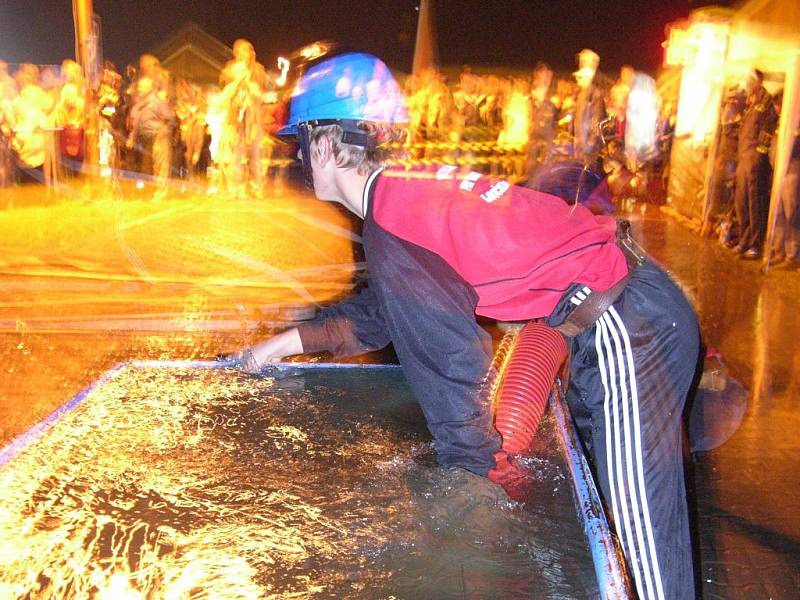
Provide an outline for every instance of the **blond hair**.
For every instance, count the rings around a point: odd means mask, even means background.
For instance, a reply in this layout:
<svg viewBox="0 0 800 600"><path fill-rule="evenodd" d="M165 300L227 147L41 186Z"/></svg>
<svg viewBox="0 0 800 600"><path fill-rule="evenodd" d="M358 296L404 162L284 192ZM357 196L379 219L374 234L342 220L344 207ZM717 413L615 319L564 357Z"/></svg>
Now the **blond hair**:
<svg viewBox="0 0 800 600"><path fill-rule="evenodd" d="M354 168L360 175L367 175L390 160L399 158L399 151L401 144L405 137L405 130L388 124L372 122L359 122L358 126L367 137L369 143L367 147L342 142L344 129L338 124L325 125L314 128L310 131L309 142L316 142L323 136L327 137L332 143L333 152L335 163L338 167L347 168Z"/></svg>

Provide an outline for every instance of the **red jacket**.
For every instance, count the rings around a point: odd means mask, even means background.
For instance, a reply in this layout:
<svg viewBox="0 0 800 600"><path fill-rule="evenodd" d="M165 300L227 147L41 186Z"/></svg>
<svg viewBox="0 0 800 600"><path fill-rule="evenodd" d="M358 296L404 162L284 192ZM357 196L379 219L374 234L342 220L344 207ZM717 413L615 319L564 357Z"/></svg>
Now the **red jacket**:
<svg viewBox="0 0 800 600"><path fill-rule="evenodd" d="M521 320L548 316L569 287L576 282L599 292L608 289L628 273L625 258L615 243L616 223L612 218L594 215L582 205L569 206L560 198L472 173L462 175L453 166L435 169L388 169L379 177L372 201L375 221L390 233L439 255L474 288L479 297L476 313L500 320Z"/></svg>

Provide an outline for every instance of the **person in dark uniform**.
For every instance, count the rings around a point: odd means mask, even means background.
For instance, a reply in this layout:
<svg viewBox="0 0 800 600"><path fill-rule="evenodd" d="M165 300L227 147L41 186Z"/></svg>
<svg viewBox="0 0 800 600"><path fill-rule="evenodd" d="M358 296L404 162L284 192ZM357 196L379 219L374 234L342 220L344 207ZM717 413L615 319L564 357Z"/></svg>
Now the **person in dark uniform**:
<svg viewBox="0 0 800 600"><path fill-rule="evenodd" d="M769 142L777 124L778 116L774 108L771 97L763 85L763 73L754 68L747 77L746 88L748 95L746 107L742 119L738 142L735 199L735 210L740 230L737 244L733 248L744 259L758 259L762 252L769 208L769 193L771 173L768 157Z"/></svg>
<svg viewBox="0 0 800 600"><path fill-rule="evenodd" d="M628 242L618 242L616 222L554 196L451 167L385 168L386 144L398 141L397 128L408 120L403 98L387 67L373 56L351 52L323 60L306 70L291 104L289 121L280 133L298 140L305 178L320 200L338 202L363 220L363 243L369 271L369 286L358 295L323 310L317 318L241 351L238 356L243 369L252 373L285 356L327 350L337 356L354 355L392 343L433 436L438 462L447 469L468 471L478 487L485 477L508 488L525 472L503 450L485 399L477 392L491 360L490 337L476 322L476 314L503 321L543 320L568 338L572 354L568 401L597 472L599 484L641 598L694 599L693 567L684 484L680 413L695 370L700 340L695 313L680 290L658 266L633 251ZM377 94L344 93L337 84L346 72L354 82L362 77Z"/></svg>

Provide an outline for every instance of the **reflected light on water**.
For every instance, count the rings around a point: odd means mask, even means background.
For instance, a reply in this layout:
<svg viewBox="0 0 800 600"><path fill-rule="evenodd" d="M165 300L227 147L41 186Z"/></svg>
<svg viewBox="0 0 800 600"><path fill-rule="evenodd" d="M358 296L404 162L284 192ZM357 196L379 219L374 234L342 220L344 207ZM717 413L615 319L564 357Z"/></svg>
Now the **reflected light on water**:
<svg viewBox="0 0 800 600"><path fill-rule="evenodd" d="M586 597L595 585L591 560L558 459L552 431L543 431L536 457L526 461L537 482L535 506L470 504L469 496L454 495L436 481L431 445L423 435L424 422L399 375L301 376L287 379L251 378L226 370L127 368L94 392L74 411L61 418L46 435L0 470L0 597L75 598L202 598L411 597L452 596L466 585L477 594L516 597L540 594Z"/></svg>

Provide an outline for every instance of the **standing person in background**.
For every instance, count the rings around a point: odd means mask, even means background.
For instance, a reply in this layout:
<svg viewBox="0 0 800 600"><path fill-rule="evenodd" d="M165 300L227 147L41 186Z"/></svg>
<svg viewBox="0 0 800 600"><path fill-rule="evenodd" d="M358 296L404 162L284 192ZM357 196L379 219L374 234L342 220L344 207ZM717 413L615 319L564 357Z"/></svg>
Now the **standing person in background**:
<svg viewBox="0 0 800 600"><path fill-rule="evenodd" d="M624 143L625 137L626 116L628 97L633 85L635 73L634 69L629 65L623 65L620 69L620 74L619 78L611 88L609 92L609 104L608 111L614 118L614 137Z"/></svg>
<svg viewBox="0 0 800 600"><path fill-rule="evenodd" d="M744 95L738 87L732 87L727 93L720 121L719 141L710 186L708 203L705 209L700 235L704 237L713 236L717 225L721 228L720 239L724 242L729 240L732 233L734 207L733 200L736 172L739 131L745 100Z"/></svg>
<svg viewBox="0 0 800 600"><path fill-rule="evenodd" d="M798 203L800 199L800 120L794 124L793 133L793 142L786 174L783 181L783 185L776 209L776 219L774 236L771 255L771 265L778 269L795 271L800 269L800 207Z"/></svg>
<svg viewBox="0 0 800 600"><path fill-rule="evenodd" d="M735 199L735 210L740 229L738 243L731 241L729 245L736 244L734 250L745 260L759 259L762 252L769 208L769 192L771 176L768 154L770 141L777 125L778 115L773 105L772 98L763 85L763 73L757 69L753 69L746 78L747 103L742 118L738 144Z"/></svg>
<svg viewBox="0 0 800 600"><path fill-rule="evenodd" d="M101 176L111 175L114 171L125 164L121 162L122 156L120 146L125 146L117 141L124 136L124 128L125 116L123 112L121 92L122 88L122 76L117 72L114 64L105 60L102 78L97 94L97 105L100 113L98 140L98 160Z"/></svg>
<svg viewBox="0 0 800 600"><path fill-rule="evenodd" d="M23 64L16 73L19 93L12 103L12 114L11 121L13 132L12 147L17 156L20 177L23 182L43 183L45 181L44 166L47 148L47 138L52 125L50 116L53 105L52 97L39 85L39 68L32 64Z"/></svg>
<svg viewBox="0 0 800 600"><path fill-rule="evenodd" d="M80 65L72 59L64 59L61 64L60 73L61 84L54 97L56 105L53 117L54 133L53 146L54 154L57 159L54 168L58 176L64 175L71 176L76 174L82 166L85 152L85 129L88 122L88 117L85 113L88 88Z"/></svg>
<svg viewBox="0 0 800 600"><path fill-rule="evenodd" d="M575 79L579 89L576 99L574 121L574 133L575 139L574 156L585 164L599 169L601 144L599 126L606 117L605 101L601 90L593 83L601 57L591 50L585 48L577 55L579 68L574 74Z"/></svg>
<svg viewBox="0 0 800 600"><path fill-rule="evenodd" d="M557 115L557 110L552 101L553 89L552 91L553 71L546 63L537 62L534 71L530 100L531 104L531 126L527 170L530 175L539 166L547 160L555 135Z"/></svg>
<svg viewBox="0 0 800 600"><path fill-rule="evenodd" d="M459 78L459 83L453 94L454 105L461 115L463 128L475 127L480 124L480 116L479 107L483 99L480 88L480 78L472 73L469 67L465 66ZM409 104L409 111L411 112L410 102Z"/></svg>
<svg viewBox="0 0 800 600"><path fill-rule="evenodd" d="M157 183L157 189L154 199L161 199L166 193L170 164L170 154L175 117L174 112L166 100L164 90L156 90L153 80L145 76L138 79L136 98L130 114L131 128L127 143L129 150L136 146L140 153L139 172L146 175L155 175Z"/></svg>
<svg viewBox="0 0 800 600"><path fill-rule="evenodd" d="M57 126L55 122L55 112L54 107L58 104L65 79L64 71L53 66L43 66L40 71L39 80L39 85L50 98L52 109L48 111L47 122L44 132L44 139L45 157L43 167L44 182L49 187L57 185L62 175L62 169Z"/></svg>
<svg viewBox="0 0 800 600"><path fill-rule="evenodd" d="M176 104L175 108L179 123L179 131L183 146L183 157L182 161L186 169L186 176L191 179L197 171L204 145L206 130L206 100L202 89L197 85L180 79L176 85Z"/></svg>
<svg viewBox="0 0 800 600"><path fill-rule="evenodd" d="M514 78L503 98L502 113L502 128L497 137L497 149L504 153L504 175L518 178L524 176L527 159L526 152L530 139L531 117L531 107L528 82L521 78Z"/></svg>
<svg viewBox="0 0 800 600"><path fill-rule="evenodd" d="M556 133L554 151L563 159L575 156L575 140L574 129L575 107L575 97L577 93L577 85L571 80L561 78L556 81L556 90L551 99L557 112Z"/></svg>
<svg viewBox="0 0 800 600"><path fill-rule="evenodd" d="M60 173L72 176L80 172L84 157L85 147L84 138L86 122L86 115L84 98L78 87L73 83L67 83L62 86L54 113L54 121L58 142L57 149L60 160Z"/></svg>
<svg viewBox="0 0 800 600"><path fill-rule="evenodd" d="M14 183L15 173L13 155L11 148L11 139L12 133L11 115L13 107L13 101L17 94L16 82L8 73L7 63L0 59L0 188L8 187Z"/></svg>
<svg viewBox="0 0 800 600"><path fill-rule="evenodd" d="M661 188L667 191L670 175L671 151L674 138L676 119L676 112L674 100L662 98L659 114L658 130L657 134L658 164L661 180Z"/></svg>
<svg viewBox="0 0 800 600"><path fill-rule="evenodd" d="M121 168L131 171L136 171L141 159L136 148L130 149L127 144L131 126L131 112L137 95L138 70L133 64L127 64L120 90L120 99L118 109L118 122L120 126L115 131L115 136L119 148Z"/></svg>
<svg viewBox="0 0 800 600"><path fill-rule="evenodd" d="M268 76L263 65L256 60L256 54L253 46L248 40L238 38L233 45L234 59L225 66L220 78L227 104L226 133L230 140L230 144L224 144L231 154L227 162L228 168L226 180L236 194L246 197L248 189L257 197L263 197L265 169L262 163L262 145L264 137L264 126L263 119L264 97L268 84Z"/></svg>

